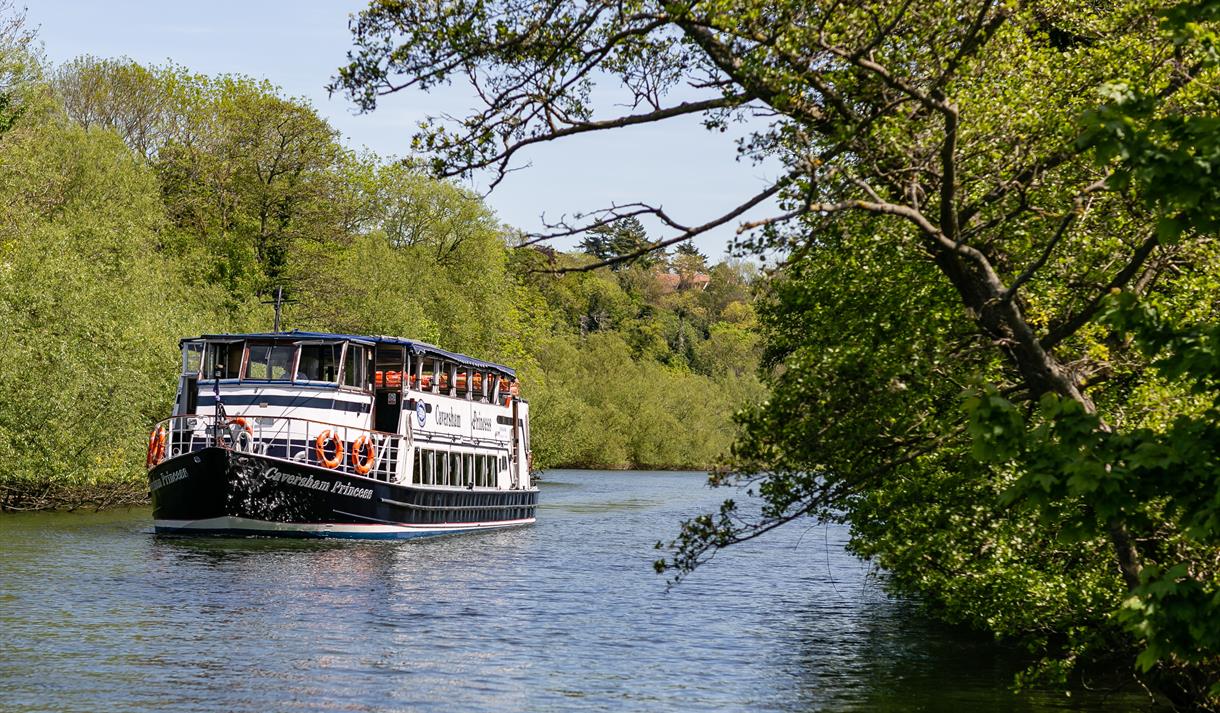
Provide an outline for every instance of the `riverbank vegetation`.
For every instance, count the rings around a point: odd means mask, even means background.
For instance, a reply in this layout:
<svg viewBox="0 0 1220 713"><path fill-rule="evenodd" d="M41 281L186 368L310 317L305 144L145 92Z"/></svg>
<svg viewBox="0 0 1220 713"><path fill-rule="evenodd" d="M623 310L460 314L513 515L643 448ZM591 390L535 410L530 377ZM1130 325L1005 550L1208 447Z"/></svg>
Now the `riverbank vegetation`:
<svg viewBox="0 0 1220 713"><path fill-rule="evenodd" d="M177 339L202 333L269 330L269 295L284 288L286 328L408 336L517 367L534 410L533 431L537 466L707 468L726 453L734 432L731 412L760 395L752 291L757 275L748 263L711 263L692 253L564 276L540 272L556 265L590 264L590 254L513 248L519 238L467 190L425 176L407 162L351 150L310 106L257 79L236 76L204 77L178 66L145 67L127 60L85 57L51 68L31 50L31 35L10 11L0 51L0 362L0 510L111 504L144 499L143 448L150 426L168 414L176 385ZM630 239L647 241L638 225Z"/></svg>
<svg viewBox="0 0 1220 713"><path fill-rule="evenodd" d="M460 122L432 121L415 135L442 176L513 169L518 148L569 136L695 115L714 131L744 123L753 130L739 145L743 160L778 162L783 170L757 193L684 225L647 203L598 213L599 220L650 213L673 230L662 242L681 241L775 199L780 209L750 223L752 244L785 258L759 306L770 398L744 415L731 471L712 480L757 494L755 510L735 501L686 523L657 568L681 577L723 548L808 516L850 522L853 550L884 567L895 590L918 593L939 614L1026 646L1041 658L1028 675L1061 682L1122 661L1138 682L1181 709L1220 710L1220 366L1215 321L1220 305L1220 181L1220 4L1214 0L1003 3L985 0L908 3L845 1L542 3L409 1L373 4L352 23L356 46L335 82L367 110L385 93L468 79L487 104ZM635 98L611 110L590 101L606 84Z"/></svg>

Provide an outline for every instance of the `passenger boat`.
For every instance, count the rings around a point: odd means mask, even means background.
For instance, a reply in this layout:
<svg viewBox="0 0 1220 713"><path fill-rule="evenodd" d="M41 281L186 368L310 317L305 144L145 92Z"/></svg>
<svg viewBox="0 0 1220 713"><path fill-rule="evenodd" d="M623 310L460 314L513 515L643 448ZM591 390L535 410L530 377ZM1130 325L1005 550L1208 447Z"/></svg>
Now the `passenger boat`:
<svg viewBox="0 0 1220 713"><path fill-rule="evenodd" d="M539 491L532 485L528 403L520 397L515 370L410 339L292 331L267 333L207 335L181 340L182 368L173 416L157 424L149 436L147 464L156 533L362 538L412 538L533 524Z"/></svg>

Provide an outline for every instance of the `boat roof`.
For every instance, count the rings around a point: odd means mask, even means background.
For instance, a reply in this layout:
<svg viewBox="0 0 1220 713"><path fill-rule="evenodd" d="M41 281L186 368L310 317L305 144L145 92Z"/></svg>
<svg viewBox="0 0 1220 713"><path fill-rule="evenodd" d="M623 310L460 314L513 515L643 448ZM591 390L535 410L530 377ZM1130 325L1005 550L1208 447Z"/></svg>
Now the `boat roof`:
<svg viewBox="0 0 1220 713"><path fill-rule="evenodd" d="M209 340L277 339L284 340L354 341L369 344L385 344L403 346L416 355L437 357L455 362L462 365L478 369L496 370L515 377L516 373L513 368L503 365L478 359L470 356L446 350L431 344L416 340L399 337L382 335L373 336L315 332L293 330L285 332L246 333L224 334L207 334L180 340L180 344L190 341Z"/></svg>

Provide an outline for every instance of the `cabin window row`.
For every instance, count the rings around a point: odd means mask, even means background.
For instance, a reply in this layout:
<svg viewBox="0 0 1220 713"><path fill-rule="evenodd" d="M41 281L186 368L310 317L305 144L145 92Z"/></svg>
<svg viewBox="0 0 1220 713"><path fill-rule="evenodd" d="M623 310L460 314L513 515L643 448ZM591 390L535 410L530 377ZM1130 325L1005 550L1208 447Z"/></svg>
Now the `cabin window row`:
<svg viewBox="0 0 1220 713"><path fill-rule="evenodd" d="M493 370L478 370L439 358L408 356L401 346L370 347L344 342L292 342L251 340L195 342L183 344L183 375L211 378L316 384L334 384L359 390L407 389L434 393L488 403L507 402L509 396L518 396L518 383L503 373Z"/></svg>
<svg viewBox="0 0 1220 713"><path fill-rule="evenodd" d="M491 455L440 451L428 449L417 449L413 471L413 483L417 485L430 485L460 487L497 487L498 473L507 465L507 458Z"/></svg>

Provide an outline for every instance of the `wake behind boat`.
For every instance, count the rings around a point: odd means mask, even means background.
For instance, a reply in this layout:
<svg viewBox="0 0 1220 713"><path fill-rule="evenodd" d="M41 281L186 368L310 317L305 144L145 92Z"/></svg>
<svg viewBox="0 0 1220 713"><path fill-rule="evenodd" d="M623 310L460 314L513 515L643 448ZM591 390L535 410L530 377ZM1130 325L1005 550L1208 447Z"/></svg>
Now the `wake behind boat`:
<svg viewBox="0 0 1220 713"><path fill-rule="evenodd" d="M173 416L157 425L150 436L147 461L155 530L159 533L264 535L305 537L412 538L534 523L539 491L530 482L529 410L512 369L408 339L292 331L255 334L209 335L182 340L182 370Z"/></svg>

